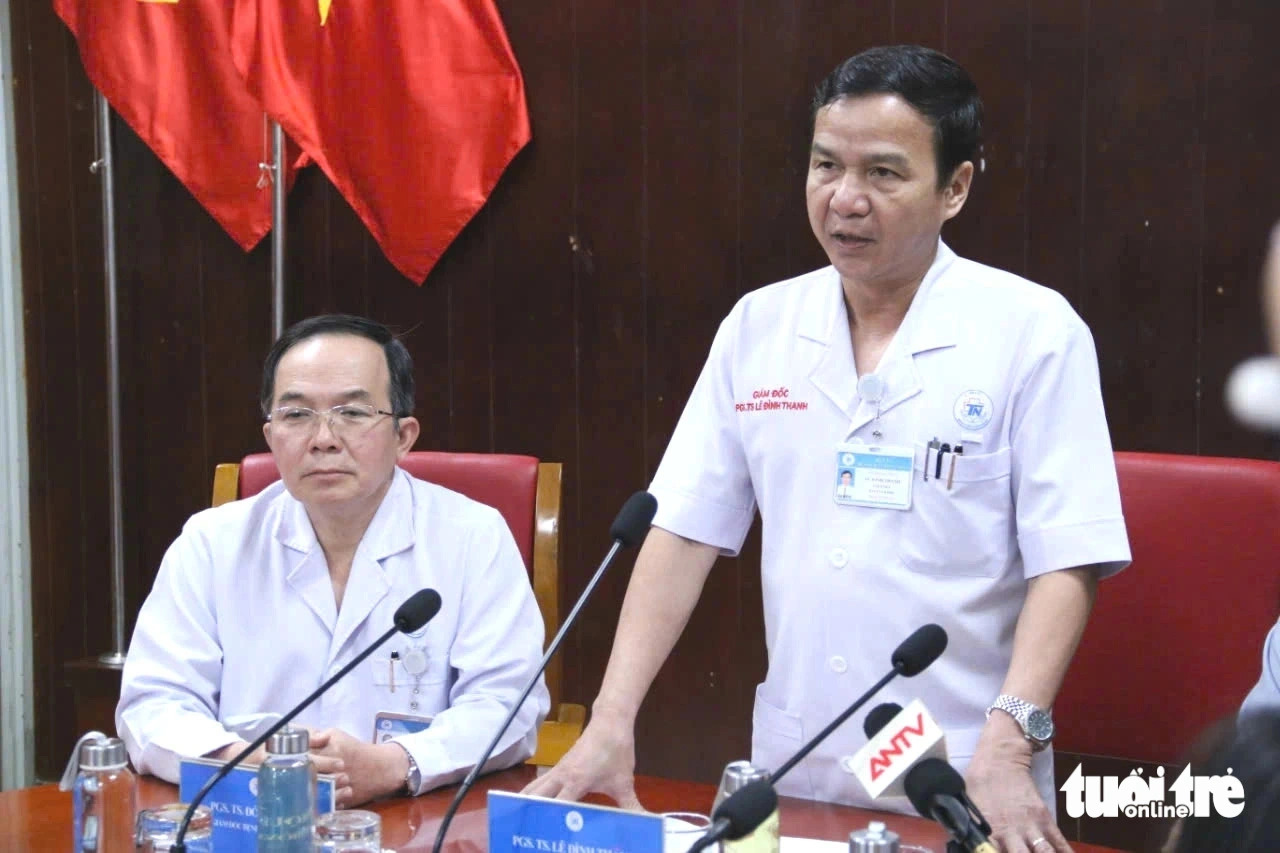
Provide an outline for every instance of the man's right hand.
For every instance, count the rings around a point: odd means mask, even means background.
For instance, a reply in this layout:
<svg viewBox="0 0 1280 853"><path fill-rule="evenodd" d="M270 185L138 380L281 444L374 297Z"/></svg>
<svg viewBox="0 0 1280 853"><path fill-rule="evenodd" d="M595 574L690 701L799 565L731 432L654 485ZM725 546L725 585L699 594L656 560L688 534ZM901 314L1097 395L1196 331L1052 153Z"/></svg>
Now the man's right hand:
<svg viewBox="0 0 1280 853"><path fill-rule="evenodd" d="M317 773L334 775L338 794L350 787L349 777L345 772L345 766L342 760L333 756L318 754L314 751L309 754ZM244 741L236 741L206 756L224 762L230 761L249 745ZM329 734L319 732L308 727L310 734L310 746L312 750L324 749L329 743ZM244 760L244 765L260 765L266 758L266 747L260 746Z"/></svg>
<svg viewBox="0 0 1280 853"><path fill-rule="evenodd" d="M522 794L577 801L590 793L599 793L611 798L623 809L643 810L634 790L635 751L634 740L634 720L626 716L594 710L591 721L575 744L554 768L525 787Z"/></svg>

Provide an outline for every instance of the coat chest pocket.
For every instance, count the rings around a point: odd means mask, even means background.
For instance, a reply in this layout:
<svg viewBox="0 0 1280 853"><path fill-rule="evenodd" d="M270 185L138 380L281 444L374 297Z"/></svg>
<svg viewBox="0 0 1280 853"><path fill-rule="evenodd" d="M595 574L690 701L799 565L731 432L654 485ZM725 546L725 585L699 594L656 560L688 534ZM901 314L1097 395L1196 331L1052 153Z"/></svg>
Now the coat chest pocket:
<svg viewBox="0 0 1280 853"><path fill-rule="evenodd" d="M923 574L939 576L997 577L1003 573L1009 561L1015 526L1011 484L1011 454L1008 448L989 454L944 455L939 479L936 475L936 454L931 457L928 482L923 480L926 453L923 445L916 445L917 468L913 485L912 508L902 514L898 549L900 558L908 569ZM954 475L950 467L954 458Z"/></svg>

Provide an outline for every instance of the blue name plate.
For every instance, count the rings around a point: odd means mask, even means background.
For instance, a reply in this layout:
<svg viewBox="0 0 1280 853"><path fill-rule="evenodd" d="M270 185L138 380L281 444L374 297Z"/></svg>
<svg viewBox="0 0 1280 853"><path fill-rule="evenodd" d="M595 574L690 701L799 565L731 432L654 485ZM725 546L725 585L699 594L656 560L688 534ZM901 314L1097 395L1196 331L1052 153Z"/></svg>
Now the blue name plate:
<svg viewBox="0 0 1280 853"><path fill-rule="evenodd" d="M210 808L213 820L211 839L213 849L221 853L257 853L257 768L253 766L239 766L213 787L202 803ZM182 759L180 764L179 799L186 804L222 766L224 762L202 758ZM335 779L332 775L320 775L317 780L316 801L316 815L334 811Z"/></svg>
<svg viewBox="0 0 1280 853"><path fill-rule="evenodd" d="M664 853L664 824L661 816L602 806L590 805L490 790L488 794L488 835L490 853Z"/></svg>

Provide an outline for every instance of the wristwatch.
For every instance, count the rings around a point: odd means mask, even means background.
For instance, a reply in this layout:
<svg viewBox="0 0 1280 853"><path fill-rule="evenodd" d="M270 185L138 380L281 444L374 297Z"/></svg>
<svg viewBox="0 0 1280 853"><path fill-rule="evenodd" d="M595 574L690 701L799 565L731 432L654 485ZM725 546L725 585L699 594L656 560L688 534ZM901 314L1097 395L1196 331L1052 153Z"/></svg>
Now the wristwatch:
<svg viewBox="0 0 1280 853"><path fill-rule="evenodd" d="M416 796L419 790L421 783L421 772L412 754L404 745L398 741L393 741L405 752L408 762L408 766L404 781L404 793L409 796Z"/></svg>
<svg viewBox="0 0 1280 853"><path fill-rule="evenodd" d="M1033 752L1039 752L1049 745L1055 735L1055 726L1049 712L1019 698L1008 694L1000 694L986 711L988 719L993 710L999 709L1009 714L1020 726L1026 739L1031 743Z"/></svg>

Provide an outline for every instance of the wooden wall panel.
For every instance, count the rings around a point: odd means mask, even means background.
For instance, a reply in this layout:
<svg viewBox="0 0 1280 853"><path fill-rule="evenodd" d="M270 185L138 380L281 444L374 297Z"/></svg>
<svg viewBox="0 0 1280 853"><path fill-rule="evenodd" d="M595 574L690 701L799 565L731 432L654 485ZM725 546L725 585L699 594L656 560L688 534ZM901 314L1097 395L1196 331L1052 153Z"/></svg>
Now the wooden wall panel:
<svg viewBox="0 0 1280 853"><path fill-rule="evenodd" d="M566 463L562 593L571 602L597 567L617 507L652 476L723 316L744 292L824 264L804 208L809 102L816 83L846 56L877 43L920 42L952 52L975 76L987 102L987 168L947 239L961 252L1061 290L1093 327L1116 448L1276 457L1275 443L1235 425L1222 407L1220 387L1232 364L1262 347L1255 286L1267 227L1280 213L1272 140L1280 136L1280 117L1265 109L1280 81L1269 37L1280 25L1272 0L1149 0L1103 9L1087 0L987 0L971 5L938 0L788 0L613 3L606 0L558 0L534 5L499 2L525 76L535 137L421 287L393 270L346 202L315 167L301 173L289 199L287 319L331 311L364 313L400 329L415 358L422 448L526 452ZM104 338L98 180L86 171L93 154L93 101L72 40L44 0L13 0L28 383L39 772L54 775L76 733L61 664L110 645ZM270 240L243 254L130 131L117 122L128 609L136 613L166 548L189 514L207 504L212 465L263 447L256 401L261 360L270 343ZM765 673L756 531L737 560L722 560L674 657L659 676L638 727L641 770L713 780L724 762L747 754L753 686ZM627 578L628 557L605 580L565 649L565 698L589 704L600 684Z"/></svg>
<svg viewBox="0 0 1280 853"><path fill-rule="evenodd" d="M713 19L688 4L662 3L651 6L644 45L646 225L645 236L652 296L646 308L651 344L645 353L653 397L663 399L651 438L669 434L675 425L665 419L680 410L710 346L709 336L691 330L713 331L741 293L737 252L742 153L739 133L742 94L730 70L738 65L744 5L725 3ZM740 561L714 570L686 631L653 686L637 728L638 768L669 766L682 777L694 778L706 769L700 755L743 757L740 697L728 698L722 664L735 657L741 636L737 629L738 612L720 604L735 597ZM670 720L701 717L711 708L720 709L716 727L671 727ZM649 461L656 468L660 443L650 448Z"/></svg>
<svg viewBox="0 0 1280 853"><path fill-rule="evenodd" d="M1032 8L1029 27L1029 61L1027 85L1027 122L1026 277L1061 292L1079 312L1087 289L1082 275L1084 251L1083 237L1085 185L1083 143L1088 131L1085 123L1089 0L1071 0L1059 3L1037 3ZM1100 361L1113 357L1107 341L1097 341ZM984 183L993 179L988 175L982 175Z"/></svg>
<svg viewBox="0 0 1280 853"><path fill-rule="evenodd" d="M579 74L573 106L573 178L568 198L574 227L564 238L573 258L577 365L573 395L576 447L567 470L578 485L574 498L579 524L573 547L575 568L564 575L562 594L571 602L584 589L608 545L607 531L613 517L630 493L645 487L651 472L644 446L648 428L646 347L650 336L645 312L657 289L650 270L652 224L647 195L653 154L646 129L654 119L645 48L654 12L639 4L574 3L572 7L575 68L612 68L613 74ZM566 698L588 704L598 690L612 644L612 634L634 557L625 553L602 580L581 624L568 641L570 652L565 659L566 683Z"/></svg>
<svg viewBox="0 0 1280 853"><path fill-rule="evenodd" d="M14 60L24 275L24 302L29 445L33 653L37 684L34 697L37 754L41 771L65 758L65 733L73 726L66 688L59 674L62 659L104 650L110 638L110 611L94 568L109 552L102 519L105 495L91 460L95 450L105 453L104 433L90 404L101 400L103 336L95 320L102 313L101 252L97 183L87 169L93 158L93 96L79 71L79 60L66 29L43 8L13 8ZM45 756L54 743L62 754L58 757ZM55 109L37 109L47 102Z"/></svg>
<svg viewBox="0 0 1280 853"><path fill-rule="evenodd" d="M975 175L971 196L961 213L944 227L944 236L959 253L978 261L1023 275L1026 269L1027 187L1027 92L1030 63L1028 41L1030 5L1023 0L993 0L965 8L963 14L948 15L946 33L947 52L966 68L978 84L984 107L984 172Z"/></svg>
<svg viewBox="0 0 1280 853"><path fill-rule="evenodd" d="M1242 428L1226 410L1222 390L1227 377L1242 355L1265 352L1266 342L1258 319L1259 301L1257 287L1270 224L1280 218L1280 172L1275 168L1280 117L1261 104L1280 102L1280 60L1268 45L1267 34L1280 32L1280 3L1215 2L1207 29L1206 64L1208 71L1202 115L1203 137L1203 207L1198 213L1197 245L1200 251L1200 286L1197 449L1208 454L1275 457L1280 448L1275 439Z"/></svg>
<svg viewBox="0 0 1280 853"><path fill-rule="evenodd" d="M1088 58L1085 158L1085 274L1087 292L1082 312L1098 340L1127 340L1124 352L1101 363L1108 414L1126 427L1123 449L1194 453L1197 449L1198 325L1200 228L1195 210L1202 204L1204 163L1201 116L1204 108L1204 70L1208 9L1205 3L1168 4L1157 0L1141 0L1108 9L1105 27L1094 21Z"/></svg>

